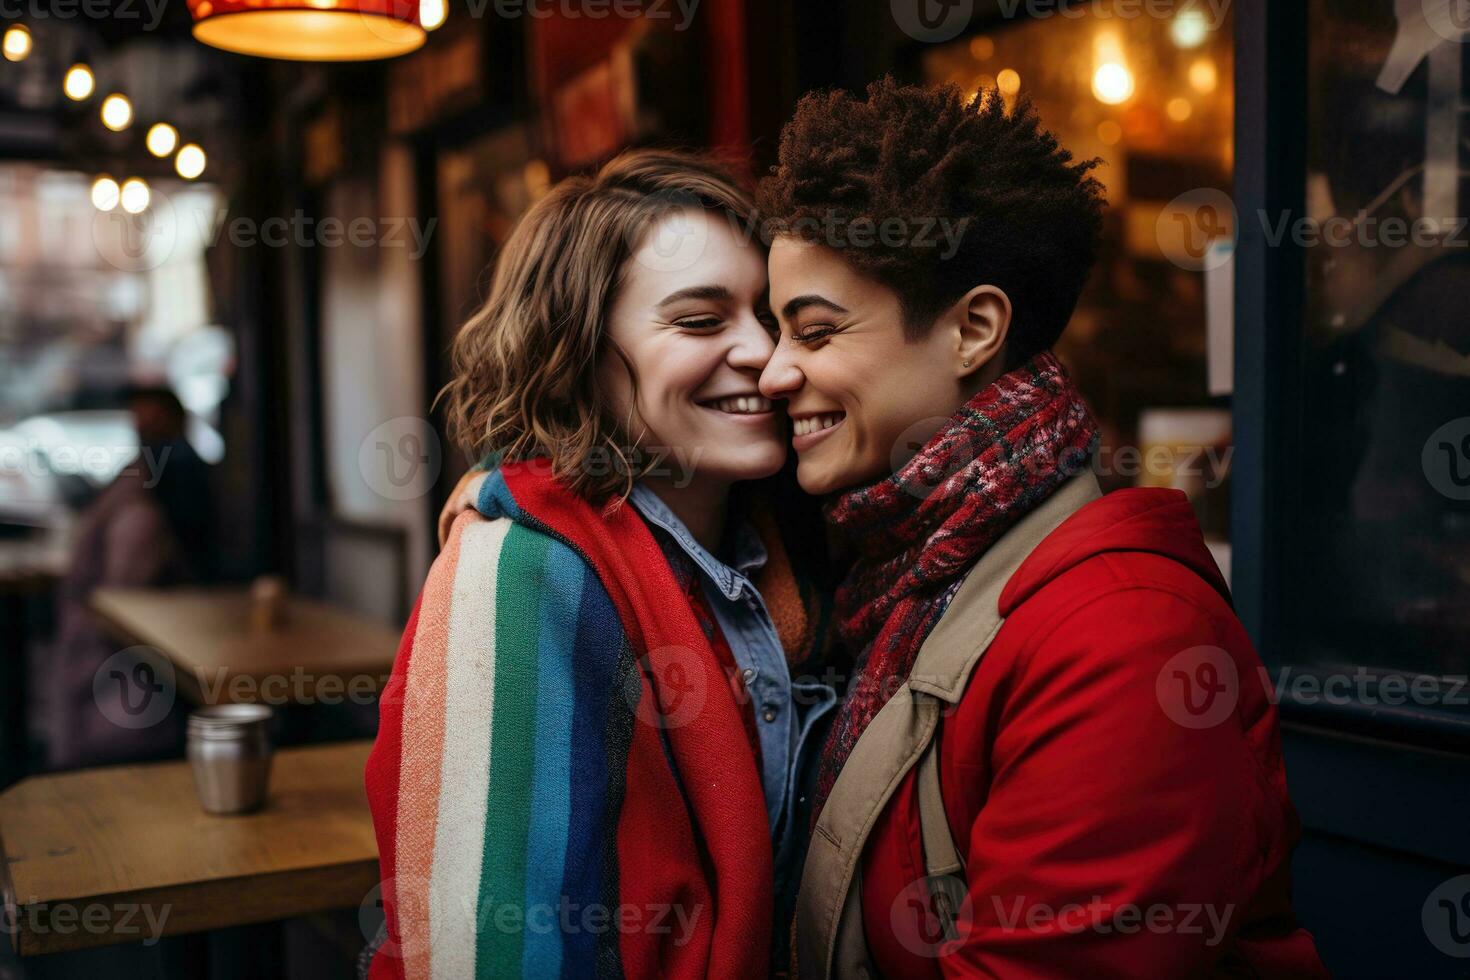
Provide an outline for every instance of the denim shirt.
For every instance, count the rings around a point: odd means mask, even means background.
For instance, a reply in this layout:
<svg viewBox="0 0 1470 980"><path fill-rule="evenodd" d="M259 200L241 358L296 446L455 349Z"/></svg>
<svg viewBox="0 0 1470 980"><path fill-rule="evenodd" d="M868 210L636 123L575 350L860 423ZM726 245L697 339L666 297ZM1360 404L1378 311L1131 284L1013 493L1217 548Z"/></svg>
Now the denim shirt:
<svg viewBox="0 0 1470 980"><path fill-rule="evenodd" d="M743 521L730 528L731 565L727 565L704 548L681 521L653 491L638 483L629 499L647 522L667 532L697 567L702 588L734 658L752 702L762 752L762 778L774 848L779 861L791 840L801 834L792 832L800 779L812 755L820 750L820 738L810 737L817 722L832 709L837 697L832 685L815 680L793 681L778 635L762 597L747 576L765 565L768 555L756 531Z"/></svg>

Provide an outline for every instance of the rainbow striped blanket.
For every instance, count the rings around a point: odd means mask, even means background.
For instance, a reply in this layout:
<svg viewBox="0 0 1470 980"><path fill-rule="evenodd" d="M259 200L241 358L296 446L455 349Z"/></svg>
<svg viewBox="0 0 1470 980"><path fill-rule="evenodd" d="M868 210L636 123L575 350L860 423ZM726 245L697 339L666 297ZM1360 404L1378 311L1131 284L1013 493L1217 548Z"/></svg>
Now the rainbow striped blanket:
<svg viewBox="0 0 1470 980"><path fill-rule="evenodd" d="M749 977L767 973L772 915L772 856L759 774L730 685L686 603L655 540L631 506L600 512L554 483L543 460L504 466L489 477L480 514L461 515L416 604L380 705L380 730L367 764L366 782L380 853L387 940L372 958L371 980L492 977Z"/></svg>

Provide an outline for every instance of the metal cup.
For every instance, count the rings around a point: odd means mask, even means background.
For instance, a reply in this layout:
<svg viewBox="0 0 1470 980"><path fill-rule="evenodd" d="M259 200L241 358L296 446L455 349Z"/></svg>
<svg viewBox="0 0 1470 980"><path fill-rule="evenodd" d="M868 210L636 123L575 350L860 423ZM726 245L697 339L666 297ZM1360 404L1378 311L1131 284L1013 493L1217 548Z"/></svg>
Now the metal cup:
<svg viewBox="0 0 1470 980"><path fill-rule="evenodd" d="M188 717L186 750L200 803L206 812L214 814L232 814L247 813L260 808L267 798L272 751L267 726L273 714L270 706L255 704L223 704L196 709Z"/></svg>

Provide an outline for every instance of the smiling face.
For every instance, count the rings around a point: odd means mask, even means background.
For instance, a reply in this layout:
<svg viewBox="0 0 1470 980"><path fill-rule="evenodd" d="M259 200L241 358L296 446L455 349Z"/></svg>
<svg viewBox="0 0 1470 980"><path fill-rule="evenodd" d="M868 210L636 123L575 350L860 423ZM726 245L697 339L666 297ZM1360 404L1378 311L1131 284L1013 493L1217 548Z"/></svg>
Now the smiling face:
<svg viewBox="0 0 1470 980"><path fill-rule="evenodd" d="M731 223L713 212L689 210L675 213L653 224L629 260L609 314L607 340L621 351L637 378L636 388L622 359L614 352L601 359L598 382L605 386L628 441L646 450L667 453L663 468L679 478L707 486L763 478L779 471L786 453L781 417L758 389L758 379L772 353L775 326L767 304L766 262L762 250L737 236Z"/></svg>
<svg viewBox="0 0 1470 980"><path fill-rule="evenodd" d="M907 338L898 293L859 273L834 250L789 237L777 237L769 256L771 303L780 320L780 341L761 378L761 390L769 399L785 399L793 428L793 447L800 458L796 477L807 493L824 494L868 483L887 475L919 449L969 397L976 366L959 321L944 315L919 338Z"/></svg>

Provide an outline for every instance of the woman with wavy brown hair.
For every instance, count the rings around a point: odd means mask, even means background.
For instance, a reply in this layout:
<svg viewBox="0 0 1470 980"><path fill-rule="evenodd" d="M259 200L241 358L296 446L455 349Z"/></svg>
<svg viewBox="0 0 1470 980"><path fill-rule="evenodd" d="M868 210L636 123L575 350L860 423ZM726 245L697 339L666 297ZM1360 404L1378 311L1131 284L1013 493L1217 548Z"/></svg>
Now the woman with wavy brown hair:
<svg viewBox="0 0 1470 980"><path fill-rule="evenodd" d="M835 698L825 686L793 684L792 675L816 656L823 631L816 590L795 575L791 555L804 553L780 533L767 495L786 461L784 419L756 388L775 330L766 301L765 250L750 237L752 201L717 165L685 154L643 151L623 155L592 176L564 180L526 214L499 255L488 300L457 336L448 404L453 430L472 453L494 459L472 490L477 510L455 519L410 620L381 708L380 730L366 769L381 857L386 934L371 961L371 978L548 975L744 977L768 972L776 894L772 853L796 846L796 774L815 725Z"/></svg>

